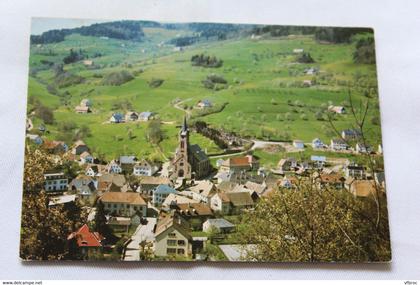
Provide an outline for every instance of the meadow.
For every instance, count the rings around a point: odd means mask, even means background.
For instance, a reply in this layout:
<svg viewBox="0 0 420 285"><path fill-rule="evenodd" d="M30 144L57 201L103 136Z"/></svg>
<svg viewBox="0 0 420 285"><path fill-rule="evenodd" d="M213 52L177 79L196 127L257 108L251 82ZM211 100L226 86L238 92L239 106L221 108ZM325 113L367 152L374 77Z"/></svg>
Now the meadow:
<svg viewBox="0 0 420 285"><path fill-rule="evenodd" d="M147 40L140 42L84 36L73 34L66 37L65 41L57 43L31 46L28 94L28 113L33 109L33 97L53 111L55 123L46 125L48 138L55 139L60 135L60 122L74 122L78 128L85 126L90 129L90 134L83 138L96 155L102 154L109 160L120 154L135 154L159 160L165 160L172 156L177 144L178 126L187 112L174 106L174 101L181 101L184 108L191 109L199 100L207 99L216 105L227 104L222 111L193 119L205 121L213 127L236 133L243 137L271 140L287 140L300 139L308 143L317 136L326 142L336 136L325 118L325 110L328 105L348 105L350 92L355 107L369 100L370 107L366 122L366 133L369 143L375 146L381 142L379 118L379 103L376 84L376 66L372 64L357 64L353 62L354 43L331 44L319 43L310 35L278 37L264 37L258 40L245 36L219 41L211 41L194 44L180 51L165 43L168 39L190 34L188 30L172 30L161 28L144 28ZM102 56L91 58L95 67L86 67L82 61L64 65L64 71L84 78L84 82L57 89L57 94L52 94L47 85L54 85L55 75L53 68L43 66L42 61L58 62L69 53L70 49L81 50L90 55L98 53ZM112 112L152 111L165 123L161 125L163 140L157 145L149 143L146 138L147 122L115 124L107 123ZM214 56L223 61L223 66L215 69L191 65L191 57L197 54ZM102 80L108 73L126 70L135 78L119 86L102 85ZM210 154L221 153L221 149L212 141L194 132L191 138L191 143L197 143ZM228 82L220 90L206 89L202 83L210 73L222 76ZM351 114L335 115L334 124L340 130L354 127L354 119ZM312 56L314 63L297 63L292 50L302 48ZM85 98L91 99L93 112L88 114L76 114L74 108ZM315 75L306 75L304 71L308 68L315 68L320 71ZM152 87L149 83L155 79L165 80L159 87ZM43 122L33 114L29 113L35 127ZM312 80L313 86L303 87L301 83L305 80ZM360 87L360 82L364 82L366 86Z"/></svg>

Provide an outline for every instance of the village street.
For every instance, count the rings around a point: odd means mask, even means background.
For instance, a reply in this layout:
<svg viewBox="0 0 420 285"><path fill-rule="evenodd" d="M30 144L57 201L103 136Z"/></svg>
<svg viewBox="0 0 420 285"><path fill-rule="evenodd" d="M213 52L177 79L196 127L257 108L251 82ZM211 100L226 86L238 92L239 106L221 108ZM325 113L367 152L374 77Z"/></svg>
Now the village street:
<svg viewBox="0 0 420 285"><path fill-rule="evenodd" d="M144 225L140 224L137 228L132 237L130 242L127 246L125 254L123 260L126 261L140 261L140 255L139 244L143 241L153 242L154 236L153 230L156 224L156 218L146 218L148 223Z"/></svg>

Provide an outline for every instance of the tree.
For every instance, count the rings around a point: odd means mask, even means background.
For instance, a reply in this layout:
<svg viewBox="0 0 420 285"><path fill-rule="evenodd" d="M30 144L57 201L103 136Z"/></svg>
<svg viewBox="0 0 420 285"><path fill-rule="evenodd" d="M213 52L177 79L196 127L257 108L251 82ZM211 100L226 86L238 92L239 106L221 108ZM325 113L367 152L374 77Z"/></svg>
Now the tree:
<svg viewBox="0 0 420 285"><path fill-rule="evenodd" d="M44 178L43 174L47 171L52 169L57 166L57 162L52 156L47 154L43 149L39 148L33 148L28 145L25 148L25 162L24 167L23 184L24 192L37 192L43 189L44 185Z"/></svg>
<svg viewBox="0 0 420 285"><path fill-rule="evenodd" d="M97 203L95 216L94 219L94 230L101 234L102 235L106 238L110 239L113 235L112 229L111 229L107 223L107 220L105 214L104 204L99 200Z"/></svg>
<svg viewBox="0 0 420 285"><path fill-rule="evenodd" d="M36 107L35 111L35 115L45 122L45 124L53 124L54 120L54 115L52 110L45 106L41 104L38 104Z"/></svg>
<svg viewBox="0 0 420 285"><path fill-rule="evenodd" d="M146 130L146 136L147 140L153 144L157 144L163 139L163 135L162 131L160 127L160 120L153 120L149 122L149 123Z"/></svg>
<svg viewBox="0 0 420 285"><path fill-rule="evenodd" d="M351 262L385 261L390 259L390 249L388 223L386 219L382 220L379 228L375 228L375 204L372 199L359 200L354 198L349 192L325 188L319 189L314 182L301 180L297 190L278 190L269 197L260 199L254 211L244 215L245 225L239 231L238 237L241 244L255 244L255 247L244 249L246 253L246 260L294 262L329 262L334 261Z"/></svg>
<svg viewBox="0 0 420 285"><path fill-rule="evenodd" d="M139 245L140 255L140 260L144 260L149 261L153 260L153 244L152 242L148 242L144 240L142 241L141 241Z"/></svg>
<svg viewBox="0 0 420 285"><path fill-rule="evenodd" d="M48 197L43 190L39 192L24 192L22 204L21 229L20 250L20 258L27 260L55 260L64 259L67 253L66 248L67 237L73 227L74 223L67 217L67 213L60 204L52 208L48 207Z"/></svg>

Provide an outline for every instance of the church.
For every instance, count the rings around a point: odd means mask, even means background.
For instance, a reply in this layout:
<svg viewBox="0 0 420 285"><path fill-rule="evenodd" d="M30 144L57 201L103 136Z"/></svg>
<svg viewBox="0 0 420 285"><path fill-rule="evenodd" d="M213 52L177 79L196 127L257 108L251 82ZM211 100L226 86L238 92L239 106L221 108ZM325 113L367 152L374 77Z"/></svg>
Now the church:
<svg viewBox="0 0 420 285"><path fill-rule="evenodd" d="M179 135L179 145L176 151L174 159L172 160L172 164L173 176L177 178L184 179L199 179L204 177L210 173L211 167L210 162L207 156L203 150L196 144L192 145L189 144L189 130L187 124L185 116Z"/></svg>

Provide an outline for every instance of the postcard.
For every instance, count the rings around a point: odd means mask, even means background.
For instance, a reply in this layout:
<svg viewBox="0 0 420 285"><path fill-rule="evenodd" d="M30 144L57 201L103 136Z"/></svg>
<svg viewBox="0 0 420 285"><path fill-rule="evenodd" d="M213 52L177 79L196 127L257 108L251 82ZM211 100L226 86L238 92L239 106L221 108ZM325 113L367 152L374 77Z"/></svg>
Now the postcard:
<svg viewBox="0 0 420 285"><path fill-rule="evenodd" d="M153 261L310 262L389 262L391 258L376 62L374 33L371 28L290 26L212 23L176 23L135 20L98 20L33 18L30 41L25 155L21 225L20 256L22 260Z"/></svg>

